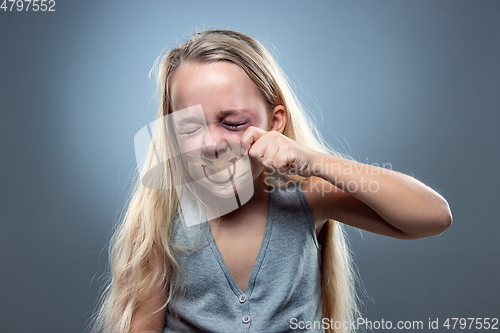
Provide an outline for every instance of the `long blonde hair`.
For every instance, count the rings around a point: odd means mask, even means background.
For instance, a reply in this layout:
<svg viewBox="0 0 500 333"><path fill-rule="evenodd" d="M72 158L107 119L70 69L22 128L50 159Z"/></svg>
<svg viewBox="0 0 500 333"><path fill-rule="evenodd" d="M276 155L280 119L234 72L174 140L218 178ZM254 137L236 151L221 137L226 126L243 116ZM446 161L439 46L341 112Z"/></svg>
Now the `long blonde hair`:
<svg viewBox="0 0 500 333"><path fill-rule="evenodd" d="M110 242L110 279L101 299L101 304L94 321L94 331L116 332L122 333L130 331L132 318L140 298L154 288L163 290L168 295L162 311L181 291L180 267L176 259L176 248L172 240L172 221L179 212L179 201L173 185L172 173L167 162L160 171L163 175L164 186L155 189L145 186L138 178L128 209ZM287 113L287 122L283 134L298 142L315 150L344 157L328 147L307 116L291 88L287 78L278 64L259 41L243 33L225 30L207 30L196 33L180 46L159 57L151 73L156 74L159 100L158 117L166 116L172 112L170 89L172 75L182 62L211 63L221 61L230 61L243 69L261 92L270 110L277 105L283 105ZM353 264L343 228L337 221L328 220L322 230L322 284L323 316L339 323L352 321L357 310ZM347 328L329 329L330 332L352 332Z"/></svg>

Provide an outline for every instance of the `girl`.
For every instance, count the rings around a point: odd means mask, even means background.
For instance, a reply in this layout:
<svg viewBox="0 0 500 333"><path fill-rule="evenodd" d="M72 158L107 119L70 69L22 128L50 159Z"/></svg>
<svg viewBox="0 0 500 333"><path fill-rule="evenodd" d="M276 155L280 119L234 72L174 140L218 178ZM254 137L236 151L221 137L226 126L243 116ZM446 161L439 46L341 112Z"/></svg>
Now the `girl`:
<svg viewBox="0 0 500 333"><path fill-rule="evenodd" d="M350 160L328 148L304 114L281 69L262 45L247 34L224 30L209 30L194 34L192 38L157 61L159 91L161 98L159 116L165 126L155 128L147 164L153 173L142 173L126 214L110 243L111 279L96 319L95 331L116 332L284 332L297 328L313 332L351 332L350 324L357 312L351 261L342 228L337 221L372 232L402 239L415 239L439 234L451 225L452 218L448 203L439 194L410 176ZM197 205L212 213L202 224L189 223L182 197L198 198ZM216 180L215 171L206 173L210 160L222 170L219 162L228 154L235 154L228 168L228 180ZM237 162L246 160L251 171L252 180L235 184ZM200 166L213 184L212 188L201 181L193 170ZM228 209L227 203L235 197L238 205ZM221 186L230 181L233 186Z"/></svg>

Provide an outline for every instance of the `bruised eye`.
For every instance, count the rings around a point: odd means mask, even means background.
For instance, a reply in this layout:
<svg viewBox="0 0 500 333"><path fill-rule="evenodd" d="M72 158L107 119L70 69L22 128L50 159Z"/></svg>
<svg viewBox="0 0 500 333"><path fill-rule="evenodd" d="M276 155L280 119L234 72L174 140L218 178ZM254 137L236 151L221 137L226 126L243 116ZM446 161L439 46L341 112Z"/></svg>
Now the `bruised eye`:
<svg viewBox="0 0 500 333"><path fill-rule="evenodd" d="M230 130L237 130L241 127L247 123L248 122L239 122L235 123L227 122L223 122L222 125Z"/></svg>

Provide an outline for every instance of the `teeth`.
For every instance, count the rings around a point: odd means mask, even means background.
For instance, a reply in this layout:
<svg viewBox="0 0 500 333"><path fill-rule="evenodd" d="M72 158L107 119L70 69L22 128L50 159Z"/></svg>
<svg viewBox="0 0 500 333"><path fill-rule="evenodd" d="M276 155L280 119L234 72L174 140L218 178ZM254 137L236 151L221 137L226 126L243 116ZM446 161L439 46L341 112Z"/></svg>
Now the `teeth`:
<svg viewBox="0 0 500 333"><path fill-rule="evenodd" d="M218 182L223 182L229 179L230 178L232 178L233 172L233 168L235 168L231 166L226 169L222 170L221 171L211 175L207 172L211 180Z"/></svg>
<svg viewBox="0 0 500 333"><path fill-rule="evenodd" d="M247 155L242 157L238 149L232 152L219 159L219 164L227 167L219 171L217 168L217 160L209 160L199 157L187 156L188 162L188 169L193 179L194 179L201 185L210 190L217 190L230 188L239 185L248 178L252 177L250 164ZM232 159L237 158L236 162Z"/></svg>

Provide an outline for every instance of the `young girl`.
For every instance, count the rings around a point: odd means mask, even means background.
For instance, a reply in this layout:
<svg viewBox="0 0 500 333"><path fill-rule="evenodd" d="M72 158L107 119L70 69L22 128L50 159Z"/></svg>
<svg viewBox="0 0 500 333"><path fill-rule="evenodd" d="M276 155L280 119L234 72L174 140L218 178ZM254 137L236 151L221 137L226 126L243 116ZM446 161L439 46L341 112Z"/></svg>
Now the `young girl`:
<svg viewBox="0 0 500 333"><path fill-rule="evenodd" d="M151 170L154 158L158 166L152 174L142 172L124 219L112 239L110 251L111 279L96 319L95 331L116 332L285 332L296 329L313 332L350 332L357 309L351 261L340 222L375 233L402 239L416 239L441 233L452 223L451 213L446 200L433 190L411 177L397 172L355 162L327 148L302 110L281 69L262 45L247 34L224 30L209 30L198 33L179 47L172 50L158 60L160 104L159 119L165 119L162 129L155 128L148 157ZM205 217L194 223L182 202L185 197L199 199L197 203ZM244 169L252 178L239 181L237 175ZM228 172L226 181L215 173L226 168ZM210 171L210 165L217 165L217 171Z"/></svg>

